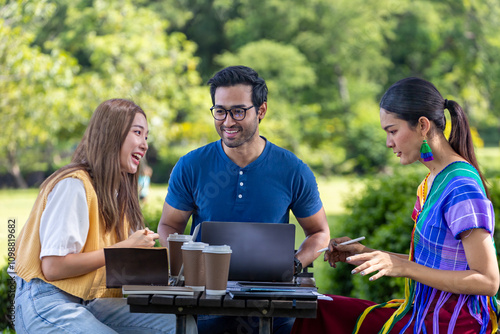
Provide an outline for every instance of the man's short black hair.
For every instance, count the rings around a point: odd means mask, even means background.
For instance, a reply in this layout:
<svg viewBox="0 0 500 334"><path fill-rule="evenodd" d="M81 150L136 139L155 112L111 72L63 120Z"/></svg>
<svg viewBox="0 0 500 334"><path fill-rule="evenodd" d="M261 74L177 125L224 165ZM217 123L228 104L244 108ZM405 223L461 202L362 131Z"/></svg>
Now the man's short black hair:
<svg viewBox="0 0 500 334"><path fill-rule="evenodd" d="M210 90L213 106L215 103L215 92L218 87L228 87L243 84L252 86L252 103L255 107L257 111L260 106L265 102L267 102L267 94L268 90L264 79L260 78L257 72L251 68L244 66L231 66L223 69L218 72L206 83L210 85Z"/></svg>

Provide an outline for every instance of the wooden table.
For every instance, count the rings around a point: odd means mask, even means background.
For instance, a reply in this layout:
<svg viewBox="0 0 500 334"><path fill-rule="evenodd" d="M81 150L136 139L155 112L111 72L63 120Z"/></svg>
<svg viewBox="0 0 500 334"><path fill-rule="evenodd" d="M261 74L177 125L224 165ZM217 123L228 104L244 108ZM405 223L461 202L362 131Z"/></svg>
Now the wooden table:
<svg viewBox="0 0 500 334"><path fill-rule="evenodd" d="M130 307L130 312L137 313L167 313L176 314L176 333L186 333L186 319L187 315L206 315L249 316L259 317L259 333L270 334L272 326L272 317L316 318L317 309L317 300L294 300L272 299L233 299L227 294L223 296L208 296L203 292L195 292L194 296L150 295L129 295L126 300Z"/></svg>

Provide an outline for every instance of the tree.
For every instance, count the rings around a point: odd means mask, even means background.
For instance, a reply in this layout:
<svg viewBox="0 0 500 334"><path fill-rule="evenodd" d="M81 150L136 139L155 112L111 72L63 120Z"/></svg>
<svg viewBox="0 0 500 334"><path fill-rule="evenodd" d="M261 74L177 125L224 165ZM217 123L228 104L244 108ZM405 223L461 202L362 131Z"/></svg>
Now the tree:
<svg viewBox="0 0 500 334"><path fill-rule="evenodd" d="M394 65L385 87L404 77L411 76L419 76L434 83L446 98L458 101L467 112L472 125L484 128L496 128L496 145L500 139L500 126L499 101L497 92L499 69L497 58L500 46L497 32L500 28L500 4L496 1L482 1L478 2L445 0L447 1L429 2L420 1L412 2L396 17L397 21L393 34L387 36L387 53Z"/></svg>
<svg viewBox="0 0 500 334"><path fill-rule="evenodd" d="M378 170L385 164L386 154L370 143L380 142L380 132L378 124L378 100L388 86L406 76L421 76L433 82L450 97L462 102L474 124L492 132L490 143L498 140L498 115L496 87L500 68L496 59L498 52L499 5L497 1L490 0L481 2L459 1L402 1L386 0L377 2L316 0L304 2L297 0L215 0L211 1L185 0L164 2L160 5L146 1L157 8L165 16L174 16L180 11L184 13L170 29L183 31L199 45L197 55L203 55L202 77L207 78L220 68L218 58L214 53L239 55L245 46L263 40L274 41L283 45L292 46L303 55L315 74L315 85L302 88L300 105L316 105L317 126L311 133L297 135L304 141L303 146L309 163L325 166L324 170L370 172ZM319 147L323 150L333 148L318 160L311 153ZM321 131L326 125L331 131ZM305 131L306 127L299 127L299 131Z"/></svg>
<svg viewBox="0 0 500 334"><path fill-rule="evenodd" d="M92 112L99 103L106 99L118 97L132 99L144 108L149 118L152 143L157 146L160 155L175 162L185 148L176 150L174 146L188 144L195 145L206 139L202 132L195 136L184 137L186 127L206 129L208 125L193 113L208 105L209 98L203 98L200 85L201 81L197 69L198 59L193 56L196 46L181 33L164 33L168 24L149 8L137 7L127 0L116 2L79 0L75 1L60 0L42 3L52 9L43 11L44 20L31 13L38 4L33 1L22 1L6 4L1 12L10 17L2 22L2 35L6 42L2 44L4 73L13 72L8 81L2 81L12 96L3 100L2 117L9 117L9 135L1 139L12 142L10 152L15 152L4 160L10 163L9 171L18 173L29 165L13 158L21 156L52 165L64 147L71 149L81 137ZM23 72L15 78L16 72Z"/></svg>
<svg viewBox="0 0 500 334"><path fill-rule="evenodd" d="M7 149L0 151L0 156L7 171L13 175L19 187L26 187L26 183L21 173L23 165L33 164L39 161L44 161L43 156L51 150L57 140L54 135L60 130L61 124L65 124L69 129L74 124L71 109L66 107L68 89L73 84L74 76L78 68L75 61L63 51L54 49L51 54L43 54L39 48L30 46L35 36L27 29L23 29L12 24L21 19L16 12L15 6L5 4L1 9L0 28L0 90L1 94L0 103L0 121L4 126L0 140L0 145ZM28 23L38 18L27 11L26 16ZM49 8L43 4L39 4L38 8L42 13ZM60 111L65 110L66 114Z"/></svg>

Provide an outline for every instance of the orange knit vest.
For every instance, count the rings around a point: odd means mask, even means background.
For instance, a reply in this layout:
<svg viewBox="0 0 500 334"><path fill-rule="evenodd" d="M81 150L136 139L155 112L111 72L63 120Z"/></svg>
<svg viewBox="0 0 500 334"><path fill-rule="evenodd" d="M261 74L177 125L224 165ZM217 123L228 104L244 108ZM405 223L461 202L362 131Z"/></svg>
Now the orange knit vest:
<svg viewBox="0 0 500 334"><path fill-rule="evenodd" d="M57 183L65 178L71 177L79 179L83 182L86 193L89 216L89 230L85 244L81 252L91 252L114 244L118 241L115 232L106 233L104 224L99 213L98 200L89 175L86 171L79 170L52 180L41 189L28 219L17 238L16 247L16 263L15 267L17 275L28 282L34 278L38 278L53 285L70 294L86 300L97 298L122 296L120 289L106 289L105 272L105 266L83 275L49 282L45 279L41 269L40 253L41 249L39 231L41 217L47 203L47 197ZM130 231L127 222L124 231ZM61 220L61 224L67 223Z"/></svg>

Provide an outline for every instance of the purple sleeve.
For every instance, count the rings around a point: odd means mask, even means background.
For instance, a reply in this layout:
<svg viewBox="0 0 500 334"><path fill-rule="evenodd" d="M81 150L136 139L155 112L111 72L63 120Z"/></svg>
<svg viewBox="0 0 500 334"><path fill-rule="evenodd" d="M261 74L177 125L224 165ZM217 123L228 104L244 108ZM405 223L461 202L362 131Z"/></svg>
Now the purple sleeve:
<svg viewBox="0 0 500 334"><path fill-rule="evenodd" d="M485 228L492 236L494 229L494 213L492 203L484 194L481 188L477 184L475 180L468 178L464 178L460 180L454 180L450 186L450 190L446 198L446 202L444 210L444 216L448 226L457 240L461 232L475 228Z"/></svg>

